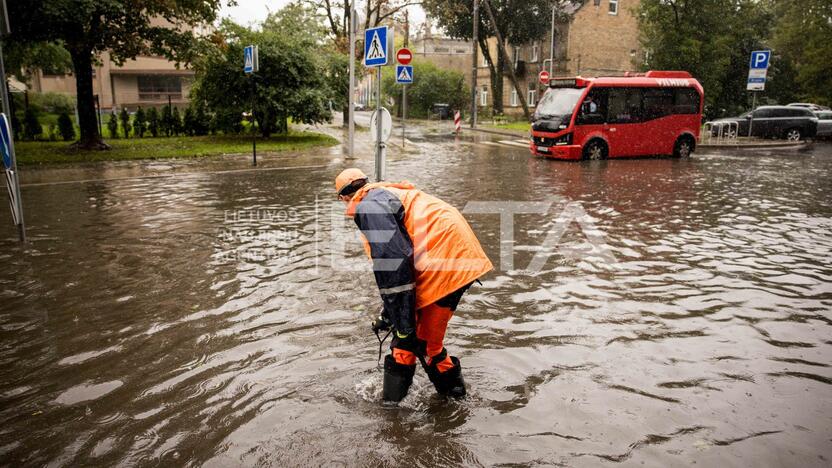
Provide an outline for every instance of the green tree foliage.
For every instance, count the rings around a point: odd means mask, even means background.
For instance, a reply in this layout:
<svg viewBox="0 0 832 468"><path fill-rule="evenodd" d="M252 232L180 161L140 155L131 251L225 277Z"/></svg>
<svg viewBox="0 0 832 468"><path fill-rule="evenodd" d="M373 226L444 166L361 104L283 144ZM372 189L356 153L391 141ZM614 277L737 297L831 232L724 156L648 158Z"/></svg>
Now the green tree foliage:
<svg viewBox="0 0 832 468"><path fill-rule="evenodd" d="M521 45L545 37L551 26L551 11L554 3L562 19L567 19L568 6L582 2L570 0L497 0L480 0L490 2L500 34L504 40L511 44ZM451 37L470 40L473 35L473 0L423 0L422 6L431 18L435 19L440 27ZM494 108L495 112L503 112L503 77L506 73L508 64L498 50L489 50L487 39L495 36L495 31L484 9L480 7L478 32L478 41L481 51L486 58L489 67L493 96Z"/></svg>
<svg viewBox="0 0 832 468"><path fill-rule="evenodd" d="M772 45L775 53L774 64L786 62L788 69L785 73L792 89L798 89L797 96L791 97L820 104L832 106L832 3L828 0L776 0L771 3L777 20L773 30Z"/></svg>
<svg viewBox="0 0 832 468"><path fill-rule="evenodd" d="M24 137L29 140L34 140L43 133L43 130L38 117L37 111L32 107L30 107L25 110L24 117Z"/></svg>
<svg viewBox="0 0 832 468"><path fill-rule="evenodd" d="M93 97L92 64L100 52L109 51L110 59L118 64L142 54L162 55L178 62L190 62L198 52L200 41L189 26L209 24L215 20L222 0L16 0L7 3L12 30L7 42L20 47L51 42L60 44L69 52L76 80L80 134L79 146L87 148L106 148L99 135ZM159 25L155 20L161 17L174 26Z"/></svg>
<svg viewBox="0 0 832 468"><path fill-rule="evenodd" d="M119 115L119 118L121 122L121 126L125 139L129 138L130 128L130 119L129 114L126 108L123 108Z"/></svg>
<svg viewBox="0 0 832 468"><path fill-rule="evenodd" d="M413 63L415 79L413 84L407 85L407 112L409 117L425 118L429 116L435 103L449 103L452 109L460 109L467 108L470 97L470 88L465 82L464 74L451 70L444 70L429 62L414 59ZM400 115L399 109L401 105L401 94L402 85L395 83L394 67L386 67L383 71L382 89L385 95L394 98L396 114Z"/></svg>
<svg viewBox="0 0 832 468"><path fill-rule="evenodd" d="M190 106L193 108L194 120L194 134L198 136L207 135L209 131L210 123L210 119L203 103L199 102L195 102Z"/></svg>
<svg viewBox="0 0 832 468"><path fill-rule="evenodd" d="M69 141L75 139L75 128L70 116L64 112L59 115L57 123L58 123L58 130L62 139L65 141Z"/></svg>
<svg viewBox="0 0 832 468"><path fill-rule="evenodd" d="M764 40L773 19L771 12L757 0L643 0L640 4L638 14L642 45L646 53L645 69L688 71L700 81L705 89L706 117L711 118L736 113L747 107L748 94L745 89L750 54L753 50L764 47Z"/></svg>
<svg viewBox="0 0 832 468"><path fill-rule="evenodd" d="M148 130L153 138L159 136L159 115L157 110L154 106L148 109L146 118L148 123Z"/></svg>
<svg viewBox="0 0 832 468"><path fill-rule="evenodd" d="M218 32L225 38L224 45L207 54L204 59L196 64L197 75L191 95L193 99L203 104L212 112L219 115L218 124L225 130L233 130L236 126L233 121L239 122L242 113L254 107L257 126L264 137L287 128L288 119L309 124L327 121L332 117L328 108L329 92L323 65L318 57L319 51L308 43L265 28L260 31L255 31L224 20ZM252 76L246 76L242 71L243 47L248 44L257 44L259 48L260 71Z"/></svg>
<svg viewBox="0 0 832 468"><path fill-rule="evenodd" d="M118 119L116 114L112 113L107 123L107 127L109 132L110 138L118 138Z"/></svg>

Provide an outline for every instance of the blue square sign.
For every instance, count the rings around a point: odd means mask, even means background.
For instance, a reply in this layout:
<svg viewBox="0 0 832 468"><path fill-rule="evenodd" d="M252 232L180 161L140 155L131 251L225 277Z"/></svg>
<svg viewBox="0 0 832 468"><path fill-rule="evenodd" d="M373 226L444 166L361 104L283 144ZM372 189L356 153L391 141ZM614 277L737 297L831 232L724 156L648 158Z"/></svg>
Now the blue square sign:
<svg viewBox="0 0 832 468"><path fill-rule="evenodd" d="M760 51L753 51L751 55L751 59L750 66L751 69L768 69L771 52L770 50L762 50Z"/></svg>
<svg viewBox="0 0 832 468"><path fill-rule="evenodd" d="M408 65L397 65L396 70L396 82L400 84L409 84L413 82L413 67Z"/></svg>
<svg viewBox="0 0 832 468"><path fill-rule="evenodd" d="M364 66L369 67L382 66L388 64L388 46L387 33L389 29L385 26L365 30L364 53Z"/></svg>

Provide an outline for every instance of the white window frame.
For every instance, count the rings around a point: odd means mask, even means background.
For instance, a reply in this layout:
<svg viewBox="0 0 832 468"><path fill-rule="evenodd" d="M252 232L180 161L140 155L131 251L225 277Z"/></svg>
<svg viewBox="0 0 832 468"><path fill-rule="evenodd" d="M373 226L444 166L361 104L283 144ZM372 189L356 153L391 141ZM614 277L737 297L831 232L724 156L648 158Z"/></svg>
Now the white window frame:
<svg viewBox="0 0 832 468"><path fill-rule="evenodd" d="M484 52L480 55L482 55L482 60L481 65L482 67L486 67L488 66L488 62L486 53Z"/></svg>
<svg viewBox="0 0 832 468"><path fill-rule="evenodd" d="M518 66L520 51L520 47L518 46L514 46L513 53L513 63L516 70L517 64Z"/></svg>
<svg viewBox="0 0 832 468"><path fill-rule="evenodd" d="M488 91L487 87L483 87L480 93L480 105L483 106L487 106L488 104L487 100L488 98Z"/></svg>
<svg viewBox="0 0 832 468"><path fill-rule="evenodd" d="M621 0L609 0L609 14L612 15L618 15L619 9L620 8L619 1ZM614 5L614 9L613 11L613 7Z"/></svg>
<svg viewBox="0 0 832 468"><path fill-rule="evenodd" d="M536 41L532 47L532 57L531 62L536 64L539 60L539 45Z"/></svg>
<svg viewBox="0 0 832 468"><path fill-rule="evenodd" d="M527 97L528 103L529 106L534 107L536 106L536 98L537 90L535 89L529 89L527 93Z"/></svg>
<svg viewBox="0 0 832 468"><path fill-rule="evenodd" d="M514 107L518 106L518 96L516 88L512 87L511 92L510 102L510 106Z"/></svg>

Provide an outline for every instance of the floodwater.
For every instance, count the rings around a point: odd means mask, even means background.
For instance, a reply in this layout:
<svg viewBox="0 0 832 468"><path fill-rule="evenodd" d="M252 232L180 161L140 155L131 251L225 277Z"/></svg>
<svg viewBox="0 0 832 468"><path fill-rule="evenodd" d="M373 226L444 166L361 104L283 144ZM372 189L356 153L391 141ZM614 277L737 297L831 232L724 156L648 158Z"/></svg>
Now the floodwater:
<svg viewBox="0 0 832 468"><path fill-rule="evenodd" d="M380 302L353 227L333 211L332 177L349 163L326 155L255 171L177 173L174 177L124 178L25 185L23 193L31 242L21 249L8 222L2 226L0 287L0 465L386 466L568 465L829 466L832 453L832 146L819 144L807 151L696 155L692 160L653 159L569 164L530 158L523 148L500 147L428 134L414 134L406 151L391 149L388 179L406 179L462 209L471 201L546 202L546 212L515 215L513 242L500 235L500 215L468 212L467 216L494 264L500 265L501 249L514 255L467 294L449 328L446 347L460 357L471 395L461 402L439 399L420 368L410 394L398 409L381 407L378 344L368 325ZM356 163L370 172L371 156Z"/></svg>

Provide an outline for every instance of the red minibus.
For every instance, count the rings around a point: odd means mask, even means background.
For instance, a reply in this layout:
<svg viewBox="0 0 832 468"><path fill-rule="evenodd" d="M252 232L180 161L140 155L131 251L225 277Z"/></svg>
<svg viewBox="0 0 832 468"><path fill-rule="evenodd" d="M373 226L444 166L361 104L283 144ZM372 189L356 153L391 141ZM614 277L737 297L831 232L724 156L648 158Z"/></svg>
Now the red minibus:
<svg viewBox="0 0 832 468"><path fill-rule="evenodd" d="M694 151L700 130L704 94L701 84L688 73L681 71L650 71L643 74L628 74L622 77L572 78L554 78L549 81L549 88L536 107L531 133L530 148L533 154L552 158L577 160L656 155L673 155L677 157L688 157Z"/></svg>

